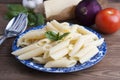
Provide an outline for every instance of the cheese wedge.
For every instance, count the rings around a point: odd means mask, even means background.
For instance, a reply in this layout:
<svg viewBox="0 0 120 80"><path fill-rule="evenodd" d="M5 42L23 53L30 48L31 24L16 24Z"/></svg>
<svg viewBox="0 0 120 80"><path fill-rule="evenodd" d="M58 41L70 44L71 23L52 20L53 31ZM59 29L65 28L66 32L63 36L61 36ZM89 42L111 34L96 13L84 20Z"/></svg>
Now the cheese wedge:
<svg viewBox="0 0 120 80"><path fill-rule="evenodd" d="M45 10L45 15L47 20L54 20L52 19L59 20L64 20L74 18L74 14L75 6L82 0L46 0L48 1L44 1L44 10L45 8L44 12Z"/></svg>

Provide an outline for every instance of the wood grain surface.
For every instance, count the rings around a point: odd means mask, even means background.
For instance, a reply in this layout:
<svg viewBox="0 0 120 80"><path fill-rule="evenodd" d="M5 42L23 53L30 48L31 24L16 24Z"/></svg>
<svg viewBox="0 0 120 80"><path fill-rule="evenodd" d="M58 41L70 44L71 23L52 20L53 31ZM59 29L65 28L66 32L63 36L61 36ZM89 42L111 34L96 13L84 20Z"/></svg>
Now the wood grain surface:
<svg viewBox="0 0 120 80"><path fill-rule="evenodd" d="M107 43L108 50L106 55L102 61L101 61L97 64L92 67L85 70L80 71L72 73L62 74L56 74L48 73L37 71L27 67L19 62L20 61L17 61L15 57L10 54L11 52L11 48L13 41L16 38L11 38L6 40L1 46L0 44L0 80L120 80L120 29L119 31L113 34L109 35L102 35ZM4 16L7 10L6 6L8 2L9 3L20 3L21 0L0 0L0 34L3 34L5 28L8 22L8 21L4 19ZM109 2L105 4L101 3L107 7L109 6L118 8L119 10L120 8L119 6L112 6L116 4L118 5L118 2L116 2L116 3L111 0L112 1L107 1Z"/></svg>
<svg viewBox="0 0 120 80"><path fill-rule="evenodd" d="M21 3L23 1L21 0L0 0L0 3L6 4L11 3Z"/></svg>

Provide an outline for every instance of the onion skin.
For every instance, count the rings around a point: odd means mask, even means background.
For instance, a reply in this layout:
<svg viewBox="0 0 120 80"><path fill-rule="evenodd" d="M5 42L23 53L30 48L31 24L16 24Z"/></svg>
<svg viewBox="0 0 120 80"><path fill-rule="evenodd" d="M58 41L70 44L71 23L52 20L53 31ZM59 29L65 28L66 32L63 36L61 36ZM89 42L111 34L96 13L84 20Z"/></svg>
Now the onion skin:
<svg viewBox="0 0 120 80"><path fill-rule="evenodd" d="M100 5L97 1L98 0L83 0L83 1L79 3L76 7L75 12L75 16L78 21L80 25L86 26L90 26L94 24L95 24L95 18L97 14L100 10L102 10L101 6Z"/></svg>

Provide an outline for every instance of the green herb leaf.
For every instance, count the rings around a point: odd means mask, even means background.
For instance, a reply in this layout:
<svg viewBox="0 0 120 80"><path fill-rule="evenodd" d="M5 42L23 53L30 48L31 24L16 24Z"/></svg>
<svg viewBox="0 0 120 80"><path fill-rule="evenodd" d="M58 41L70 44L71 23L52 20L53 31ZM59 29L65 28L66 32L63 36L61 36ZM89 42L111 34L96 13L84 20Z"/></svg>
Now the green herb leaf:
<svg viewBox="0 0 120 80"><path fill-rule="evenodd" d="M20 4L8 4L7 6L9 10L14 11L22 12L21 11L23 12L28 10Z"/></svg>
<svg viewBox="0 0 120 80"><path fill-rule="evenodd" d="M41 14L34 13L33 10L27 9L21 5L19 4L10 4L6 7L8 8L8 12L6 14L5 18L9 20L16 16L20 13L24 13L28 15L28 26L34 26L43 25L45 20L43 15Z"/></svg>
<svg viewBox="0 0 120 80"><path fill-rule="evenodd" d="M6 14L5 18L9 20L16 16L20 13L22 12L23 13L27 13L27 9L22 6L23 5L17 4L9 4L8 6L7 4L8 12Z"/></svg>
<svg viewBox="0 0 120 80"><path fill-rule="evenodd" d="M65 33L62 35L61 36L59 32L57 33L56 33L52 31L49 31L45 33L45 36L49 39L53 41L61 40L61 39L69 34L69 32Z"/></svg>
<svg viewBox="0 0 120 80"><path fill-rule="evenodd" d="M68 35L69 33L68 31L67 33L63 33L65 34L59 36L59 40Z"/></svg>
<svg viewBox="0 0 120 80"><path fill-rule="evenodd" d="M45 22L44 23L45 19L42 14L35 14L36 16L37 21L36 22L37 25L43 25Z"/></svg>
<svg viewBox="0 0 120 80"><path fill-rule="evenodd" d="M49 39L55 41L57 40L56 33L51 31L49 31L45 33L45 36Z"/></svg>
<svg viewBox="0 0 120 80"><path fill-rule="evenodd" d="M36 26L36 20L37 22L36 18L35 13L34 13L31 11L29 11L28 14L28 22L29 26Z"/></svg>

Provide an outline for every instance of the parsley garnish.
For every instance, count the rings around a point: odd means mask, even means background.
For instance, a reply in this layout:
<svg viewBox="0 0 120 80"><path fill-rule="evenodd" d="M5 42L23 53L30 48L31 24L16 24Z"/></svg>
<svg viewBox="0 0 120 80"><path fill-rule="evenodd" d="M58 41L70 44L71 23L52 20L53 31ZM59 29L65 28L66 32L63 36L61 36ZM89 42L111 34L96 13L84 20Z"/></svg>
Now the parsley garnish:
<svg viewBox="0 0 120 80"><path fill-rule="evenodd" d="M45 34L45 36L49 39L53 41L61 40L61 39L69 34L69 32L67 32L61 35L60 35L59 31L58 33L56 33L52 31L47 31Z"/></svg>

